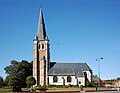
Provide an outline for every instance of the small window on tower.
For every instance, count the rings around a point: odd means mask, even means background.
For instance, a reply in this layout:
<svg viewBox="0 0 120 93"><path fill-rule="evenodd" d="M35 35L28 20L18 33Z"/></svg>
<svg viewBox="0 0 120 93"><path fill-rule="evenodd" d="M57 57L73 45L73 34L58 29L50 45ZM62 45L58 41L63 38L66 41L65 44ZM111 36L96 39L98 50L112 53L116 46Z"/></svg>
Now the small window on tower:
<svg viewBox="0 0 120 93"><path fill-rule="evenodd" d="M40 50L40 45L41 47L40 43L38 47Z"/></svg>
<svg viewBox="0 0 120 93"><path fill-rule="evenodd" d="M44 49L44 44L42 44L42 49Z"/></svg>
<svg viewBox="0 0 120 93"><path fill-rule="evenodd" d="M43 60L44 62L46 58L45 57L44 55L42 59L43 59Z"/></svg>

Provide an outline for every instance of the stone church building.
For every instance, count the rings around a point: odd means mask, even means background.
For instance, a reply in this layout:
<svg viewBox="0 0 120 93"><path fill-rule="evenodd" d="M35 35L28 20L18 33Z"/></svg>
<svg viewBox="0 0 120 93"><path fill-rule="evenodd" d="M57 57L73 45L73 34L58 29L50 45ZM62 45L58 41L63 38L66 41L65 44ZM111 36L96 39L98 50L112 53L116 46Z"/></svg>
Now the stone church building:
<svg viewBox="0 0 120 93"><path fill-rule="evenodd" d="M91 68L85 63L81 62L74 63L76 62L65 62L67 63L59 62L50 62L50 46L48 36L46 32L44 20L43 13L42 14L42 9L40 9L40 14L38 24L38 30L36 36L35 34L34 42L33 59L33 76L36 80L36 85L38 85L38 84L42 86L47 85L70 85L68 84L75 85L81 85L85 86L85 83L88 79L91 83L92 79L92 72Z"/></svg>

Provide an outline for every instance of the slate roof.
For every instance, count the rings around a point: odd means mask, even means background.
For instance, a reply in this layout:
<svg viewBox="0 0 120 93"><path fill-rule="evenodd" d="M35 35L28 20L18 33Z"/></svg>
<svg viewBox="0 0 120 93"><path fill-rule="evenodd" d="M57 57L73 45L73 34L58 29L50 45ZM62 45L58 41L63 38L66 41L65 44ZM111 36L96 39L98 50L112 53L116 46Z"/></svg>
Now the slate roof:
<svg viewBox="0 0 120 93"><path fill-rule="evenodd" d="M79 77L84 76L84 72L82 71L90 71L91 70L89 66L85 63L63 63L51 62L50 65L51 63L51 67L48 72L48 75L72 75L81 76Z"/></svg>
<svg viewBox="0 0 120 93"><path fill-rule="evenodd" d="M35 39L42 40L44 40L48 38L46 32L44 21L43 12L42 14L42 9L40 9L40 13L39 17L38 28L37 35L36 33Z"/></svg>

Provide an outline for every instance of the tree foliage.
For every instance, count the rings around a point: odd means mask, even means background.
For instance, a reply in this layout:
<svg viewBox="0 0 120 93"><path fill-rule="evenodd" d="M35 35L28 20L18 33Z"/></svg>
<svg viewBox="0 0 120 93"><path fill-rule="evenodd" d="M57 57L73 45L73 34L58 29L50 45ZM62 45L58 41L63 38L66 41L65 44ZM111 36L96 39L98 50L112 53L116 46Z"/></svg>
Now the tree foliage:
<svg viewBox="0 0 120 93"><path fill-rule="evenodd" d="M13 92L20 91L21 89L21 85L18 83L20 82L19 78L18 78L15 76L9 76L9 82L8 83L10 87L11 85Z"/></svg>
<svg viewBox="0 0 120 93"><path fill-rule="evenodd" d="M112 84L114 82L111 80L106 80L106 84Z"/></svg>
<svg viewBox="0 0 120 93"><path fill-rule="evenodd" d="M120 77L117 77L117 80L120 80Z"/></svg>
<svg viewBox="0 0 120 93"><path fill-rule="evenodd" d="M36 84L36 81L34 77L30 76L29 75L26 79L26 82L29 89L31 86L32 86Z"/></svg>
<svg viewBox="0 0 120 93"><path fill-rule="evenodd" d="M9 86L8 82L9 84L9 79L10 75L6 76L6 77L4 81L5 86Z"/></svg>
<svg viewBox="0 0 120 93"><path fill-rule="evenodd" d="M4 86L4 82L2 77L0 75L0 87L3 87Z"/></svg>
<svg viewBox="0 0 120 93"><path fill-rule="evenodd" d="M32 76L32 63L26 62L28 61L22 60L21 62L15 61L17 60L12 60L10 65L5 67L4 69L6 73L7 75L8 73L8 75L5 80L6 84L8 84L9 80L9 79L11 76L15 76L20 80L19 84L23 87L27 86L26 85L25 81L28 76Z"/></svg>

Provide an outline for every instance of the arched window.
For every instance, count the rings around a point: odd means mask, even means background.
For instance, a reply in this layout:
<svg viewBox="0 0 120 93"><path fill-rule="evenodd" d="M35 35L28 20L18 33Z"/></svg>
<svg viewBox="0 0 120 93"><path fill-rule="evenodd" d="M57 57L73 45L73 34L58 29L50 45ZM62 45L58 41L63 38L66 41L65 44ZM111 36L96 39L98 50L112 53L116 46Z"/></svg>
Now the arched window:
<svg viewBox="0 0 120 93"><path fill-rule="evenodd" d="M71 82L71 76L67 76L67 82Z"/></svg>
<svg viewBox="0 0 120 93"><path fill-rule="evenodd" d="M44 49L44 44L42 44L42 49Z"/></svg>
<svg viewBox="0 0 120 93"><path fill-rule="evenodd" d="M41 47L40 43L38 49L42 48Z"/></svg>
<svg viewBox="0 0 120 93"><path fill-rule="evenodd" d="M53 76L53 82L57 82L58 80L57 76Z"/></svg>

